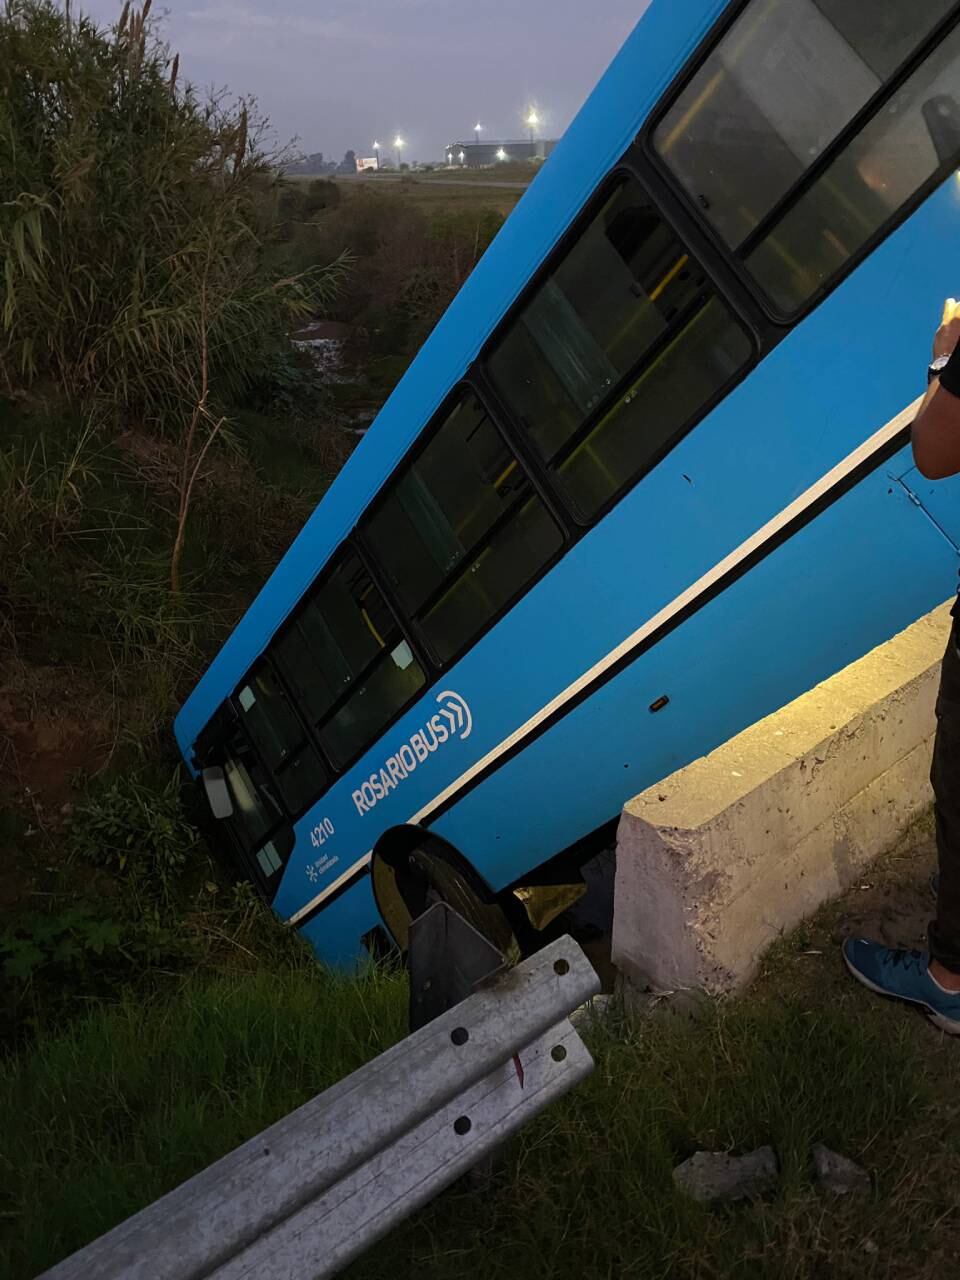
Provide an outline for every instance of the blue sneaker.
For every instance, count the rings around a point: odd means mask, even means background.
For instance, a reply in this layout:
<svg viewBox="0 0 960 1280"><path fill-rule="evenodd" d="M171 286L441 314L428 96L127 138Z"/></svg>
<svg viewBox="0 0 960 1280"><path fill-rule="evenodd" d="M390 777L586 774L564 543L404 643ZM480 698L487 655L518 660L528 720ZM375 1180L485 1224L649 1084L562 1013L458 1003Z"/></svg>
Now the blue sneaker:
<svg viewBox="0 0 960 1280"><path fill-rule="evenodd" d="M919 951L891 949L879 943L863 939L848 938L842 946L843 958L852 975L867 988L879 994L899 999L923 1008L932 1022L947 1034L960 1035L960 993L945 992L928 974L928 954Z"/></svg>

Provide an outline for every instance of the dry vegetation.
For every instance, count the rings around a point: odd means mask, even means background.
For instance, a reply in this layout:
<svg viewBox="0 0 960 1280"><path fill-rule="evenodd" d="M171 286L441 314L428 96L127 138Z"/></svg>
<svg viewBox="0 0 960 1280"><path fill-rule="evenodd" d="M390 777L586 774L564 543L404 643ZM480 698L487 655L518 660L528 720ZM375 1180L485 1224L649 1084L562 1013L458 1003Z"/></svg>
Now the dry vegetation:
<svg viewBox="0 0 960 1280"><path fill-rule="evenodd" d="M203 95L185 83L148 10L127 5L109 30L48 0L7 0L0 8L0 852L0 1050L20 1051L98 1000L168 984L171 973L191 982L219 963L274 964L277 952L244 890L236 899L231 868L216 864L193 828L169 727L176 707L281 556L347 456L356 437L343 427L375 412L500 225L501 216L483 205L422 210L398 193L344 198L333 183L287 183L253 103ZM291 331L325 316L349 339L340 376L332 382L290 340Z"/></svg>

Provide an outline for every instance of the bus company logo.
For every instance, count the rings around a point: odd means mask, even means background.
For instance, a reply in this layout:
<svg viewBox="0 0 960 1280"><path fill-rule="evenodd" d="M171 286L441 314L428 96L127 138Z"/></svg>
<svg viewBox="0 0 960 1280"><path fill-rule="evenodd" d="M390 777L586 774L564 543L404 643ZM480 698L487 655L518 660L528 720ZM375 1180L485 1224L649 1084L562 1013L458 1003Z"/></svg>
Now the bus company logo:
<svg viewBox="0 0 960 1280"><path fill-rule="evenodd" d="M448 742L466 740L472 732L473 720L469 705L461 694L448 690L437 695L438 711L392 755L388 757L379 771L373 773L351 794L358 813L363 815L369 812L404 781L435 752Z"/></svg>

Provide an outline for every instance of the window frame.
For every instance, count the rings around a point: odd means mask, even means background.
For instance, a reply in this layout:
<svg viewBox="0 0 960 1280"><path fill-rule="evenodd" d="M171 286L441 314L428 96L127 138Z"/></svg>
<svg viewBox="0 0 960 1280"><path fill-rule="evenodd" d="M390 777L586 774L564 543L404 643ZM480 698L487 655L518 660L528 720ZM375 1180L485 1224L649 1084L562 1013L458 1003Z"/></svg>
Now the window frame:
<svg viewBox="0 0 960 1280"><path fill-rule="evenodd" d="M515 431L508 428L496 397L491 398L489 380L474 377L472 367L467 375L457 381L433 413L413 444L399 460L364 510L354 530L354 535L369 561L376 563L376 556L364 526L388 499L391 489L426 450L437 432L443 427L459 401L470 393L477 399L493 427L526 475L533 494L541 503L560 533L559 549L526 585L507 600L476 633L445 661L439 659L419 623L394 596L392 585L387 584L384 591L398 615L408 637L413 636L421 650L428 655L431 671L421 693L426 693L435 681L453 666L510 612L516 605L566 554L572 543L569 515L558 503L558 492L549 488L531 464L526 450L518 448ZM428 599L435 603L456 579L448 578ZM502 513L490 530L502 527L508 513ZM520 507L518 502L509 510L514 516ZM482 540L470 553L486 544ZM464 556L464 565L469 564L469 556Z"/></svg>
<svg viewBox="0 0 960 1280"><path fill-rule="evenodd" d="M385 589L379 574L374 572L355 528L338 545L323 567L300 596L295 606L272 635L263 653L249 668L249 672L255 670L258 662L266 658L304 728L308 741L312 743L329 775L327 786L292 821L297 821L325 795L340 776L349 771L373 744L380 739L409 708L415 700L427 691L436 677L432 664L416 637L411 636L408 621L400 611L390 591ZM355 554L388 608L403 640L409 645L414 658L424 673L424 682L388 720L375 739L350 756L343 764L338 763L323 745L316 727L303 711L297 692L290 685L276 654L277 643L294 626L312 594L320 590L340 567L351 552ZM325 719L332 717L349 698L358 680L366 677L382 658L385 648L364 668L363 675L354 679L341 696L328 709Z"/></svg>
<svg viewBox="0 0 960 1280"><path fill-rule="evenodd" d="M554 244L543 262L480 349L476 362L513 439L511 445L525 434L495 384L488 367L490 356L509 328L581 238L624 177L637 183L659 217L703 270L716 297L725 306L743 331L751 347L751 358L671 436L669 440L589 516L580 515L531 442L527 445L547 486L577 532L575 541L604 519L636 485L640 484L758 365L782 335L765 334L742 291L734 286L715 268L718 257L730 263L731 253L711 243L705 254L702 236L692 235L682 221L675 218L648 177L642 153L631 147L605 175L565 234ZM640 361L633 365L581 424L576 434L583 440L608 413L627 388L640 377L640 369L675 339L676 333L662 334ZM703 231L698 220L695 231Z"/></svg>
<svg viewBox="0 0 960 1280"><path fill-rule="evenodd" d="M244 724L236 705L236 693L247 682L243 679L220 705L197 739L194 755L195 764L201 769L209 764L223 765L223 759L230 751L230 742L233 735L240 733L261 768L274 786L280 807L280 818L268 828L259 844L251 850L246 849L229 820L215 821L215 829L218 834L225 829L237 861L266 901L271 902L280 883L296 844L294 828L295 819L288 813L274 773L267 765L258 746ZM257 861L257 854L280 834L289 836L289 849L282 857L281 866L268 878ZM251 667L250 672L265 660L262 654Z"/></svg>
<svg viewBox="0 0 960 1280"><path fill-rule="evenodd" d="M696 213L692 214L675 185L655 168L638 142L633 142L597 184L568 228L545 252L542 261L496 324L465 372L444 395L406 451L397 459L347 534L340 541L238 681L227 701L235 718L234 699L260 663L268 664L291 704L329 776L327 786L297 815L290 815L267 835L296 824L393 726L418 698L422 698L527 595L572 549L750 374L789 331L762 306L756 290L748 286L729 247L717 243ZM638 183L660 218L701 266L716 296L727 308L751 344L751 358L680 427L644 468L626 480L589 518L579 518L551 471L505 404L486 368L489 352L578 240L608 198L612 187L626 177ZM515 594L455 653L443 664L436 659L417 622L407 614L363 533L364 521L376 510L407 466L414 462L464 393L473 393L524 471L531 487L562 535L558 549L521 591ZM339 766L324 748L311 721L306 716L275 655L275 645L296 620L307 599L337 569L348 552L354 552L382 596L425 676L424 683L381 729L379 735ZM625 386L638 377L639 361L595 410L589 419L593 425L607 413ZM197 737L198 746L210 732L223 710L223 704ZM276 779L252 741L250 746L276 788ZM738 12L751 0L737 0ZM724 29L735 19L724 14ZM215 741L226 740L222 729Z"/></svg>
<svg viewBox="0 0 960 1280"><path fill-rule="evenodd" d="M217 725L218 717L229 715L246 738L257 759L274 786L288 821L278 823L265 838L265 842L286 825L292 827L381 739L418 699L423 697L456 662L488 633L565 555L572 542L568 521L540 477L535 473L526 454L510 436L480 380L469 377L459 379L428 420L411 447L401 456L366 507L356 525L340 542L261 651L255 657L197 739L198 749L205 735L213 733L213 746L204 743L196 758L204 759L229 737L229 730ZM467 643L445 663L438 662L415 620L407 615L363 534L362 523L387 496L390 486L427 446L434 430L443 425L459 397L466 392L476 396L497 432L524 470L534 494L539 498L561 535L558 551L521 592L514 595ZM276 644L295 623L308 600L341 566L348 553L354 552L383 598L401 634L424 674L424 682L384 725L377 736L340 765L325 748L314 725L304 712L297 691L291 686L276 655ZM259 748L245 728L236 705L239 693L250 681L256 669L266 663L288 699L304 731L305 742L315 749L328 775L327 786L297 814L288 812L274 772L266 763ZM231 831L229 835L245 865L251 861ZM349 696L348 689L327 714L333 714Z"/></svg>
<svg viewBox="0 0 960 1280"><path fill-rule="evenodd" d="M935 25L930 32L871 97L738 246L727 244L656 147L655 133L680 96L697 75L747 8L759 0L731 0L663 93L636 136L636 145L643 157L644 167L649 166L718 254L726 258L741 284L771 323L791 329L804 320L870 256L888 236L905 223L960 164L960 151L951 164L941 163L930 178L830 277L795 310L780 309L747 267L745 260L818 180L866 126L960 22L960 0Z"/></svg>

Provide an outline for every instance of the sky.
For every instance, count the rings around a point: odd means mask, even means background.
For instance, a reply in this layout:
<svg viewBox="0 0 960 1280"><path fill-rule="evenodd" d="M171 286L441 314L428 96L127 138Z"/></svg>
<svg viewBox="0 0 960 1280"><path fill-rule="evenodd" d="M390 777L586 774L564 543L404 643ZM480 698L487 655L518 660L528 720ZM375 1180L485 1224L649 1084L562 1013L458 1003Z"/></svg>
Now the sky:
<svg viewBox="0 0 960 1280"><path fill-rule="evenodd" d="M348 148L370 155L373 140L389 143L399 132L407 142L406 160L441 160L447 142L472 138L475 123L484 124L484 137L504 139L526 136L522 122L531 103L539 109L544 137L560 136L639 18L649 0L312 0L176 0L172 5L154 0L154 13L164 12L164 30L173 48L180 52L182 72L198 86L225 86L238 95L255 95L282 143L296 136L301 150L339 160ZM88 0L77 6L104 23L116 21L123 0Z"/></svg>

